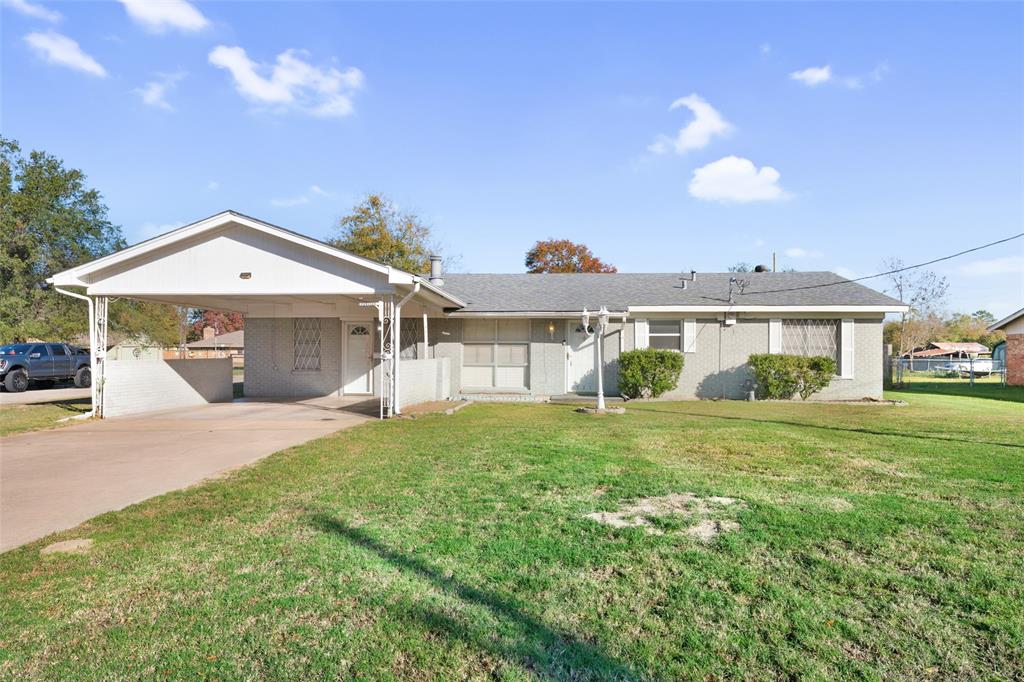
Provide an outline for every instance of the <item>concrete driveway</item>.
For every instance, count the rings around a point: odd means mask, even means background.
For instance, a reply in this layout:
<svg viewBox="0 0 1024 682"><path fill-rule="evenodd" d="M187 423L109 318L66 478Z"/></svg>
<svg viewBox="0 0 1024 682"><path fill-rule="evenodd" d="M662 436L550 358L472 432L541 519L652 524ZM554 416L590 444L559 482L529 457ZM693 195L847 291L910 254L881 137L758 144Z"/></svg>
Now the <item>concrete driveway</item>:
<svg viewBox="0 0 1024 682"><path fill-rule="evenodd" d="M89 388L62 387L44 388L31 387L26 392L12 393L5 391L0 391L0 406L8 405L59 402L64 402L91 398L91 392Z"/></svg>
<svg viewBox="0 0 1024 682"><path fill-rule="evenodd" d="M0 439L0 551L5 551L57 531L70 528L96 515L121 508L256 461L272 453L369 420L378 405L341 398L322 398L303 402L259 402L237 401L175 411L89 422L59 429L22 434Z"/></svg>

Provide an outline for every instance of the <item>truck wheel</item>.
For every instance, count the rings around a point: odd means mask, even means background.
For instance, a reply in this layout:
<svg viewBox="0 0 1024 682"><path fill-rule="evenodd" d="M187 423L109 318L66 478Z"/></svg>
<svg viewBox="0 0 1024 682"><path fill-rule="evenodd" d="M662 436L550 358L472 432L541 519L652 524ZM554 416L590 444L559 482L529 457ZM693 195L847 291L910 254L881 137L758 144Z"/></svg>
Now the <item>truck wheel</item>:
<svg viewBox="0 0 1024 682"><path fill-rule="evenodd" d="M91 369L88 367L81 367L76 373L74 379L74 386L81 388L87 388L91 386Z"/></svg>
<svg viewBox="0 0 1024 682"><path fill-rule="evenodd" d="M29 381L27 373L21 369L17 369L8 373L4 379L4 386L8 392L24 392L28 387Z"/></svg>

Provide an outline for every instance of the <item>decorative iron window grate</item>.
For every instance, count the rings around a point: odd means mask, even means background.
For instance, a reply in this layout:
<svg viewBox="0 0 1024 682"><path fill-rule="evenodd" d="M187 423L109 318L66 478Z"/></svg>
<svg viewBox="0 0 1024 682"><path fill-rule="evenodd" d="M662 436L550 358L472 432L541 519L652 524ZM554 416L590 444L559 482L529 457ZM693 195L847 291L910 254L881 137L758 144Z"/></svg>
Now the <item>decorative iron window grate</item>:
<svg viewBox="0 0 1024 682"><path fill-rule="evenodd" d="M294 371L319 371L321 367L321 333L320 320L316 318L293 318L293 325Z"/></svg>
<svg viewBox="0 0 1024 682"><path fill-rule="evenodd" d="M839 362L839 320L790 320L786 319L782 324L782 353L810 357L823 355Z"/></svg>
<svg viewBox="0 0 1024 682"><path fill-rule="evenodd" d="M399 333L399 355L401 359L418 359L418 345L422 340L422 321L415 319L408 319L402 318Z"/></svg>

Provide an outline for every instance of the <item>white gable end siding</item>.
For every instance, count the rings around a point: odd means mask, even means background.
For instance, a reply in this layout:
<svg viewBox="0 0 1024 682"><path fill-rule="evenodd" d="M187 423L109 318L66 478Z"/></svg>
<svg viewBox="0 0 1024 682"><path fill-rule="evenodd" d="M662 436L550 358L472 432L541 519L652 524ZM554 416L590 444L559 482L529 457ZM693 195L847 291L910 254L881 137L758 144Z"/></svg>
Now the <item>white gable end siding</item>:
<svg viewBox="0 0 1024 682"><path fill-rule="evenodd" d="M117 295L121 293L165 295L172 294L261 294L283 292L298 294L371 294L374 290L388 287L385 275L275 237L238 226L231 226L213 233L202 234L184 248L179 244L116 265L92 275L89 293L95 295ZM246 280L240 276L243 272L251 274Z"/></svg>

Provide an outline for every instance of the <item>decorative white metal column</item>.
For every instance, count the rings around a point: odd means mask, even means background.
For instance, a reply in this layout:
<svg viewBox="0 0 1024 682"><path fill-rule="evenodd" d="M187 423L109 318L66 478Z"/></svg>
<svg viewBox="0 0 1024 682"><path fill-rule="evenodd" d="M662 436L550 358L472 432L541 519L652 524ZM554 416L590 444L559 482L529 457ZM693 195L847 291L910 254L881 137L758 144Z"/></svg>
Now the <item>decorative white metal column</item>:
<svg viewBox="0 0 1024 682"><path fill-rule="evenodd" d="M105 412L105 372L107 341L108 317L108 307L109 299L105 296L95 297L94 332L91 336L95 346L92 350L93 357L95 358L94 365L91 369L91 381L95 387L93 409L96 416L102 418Z"/></svg>
<svg viewBox="0 0 1024 682"><path fill-rule="evenodd" d="M396 344L396 338L394 320L394 304L393 297L389 296L380 301L378 309L380 341L381 380L379 389L380 391L380 418L391 418L394 414L395 397L394 392L394 363Z"/></svg>

